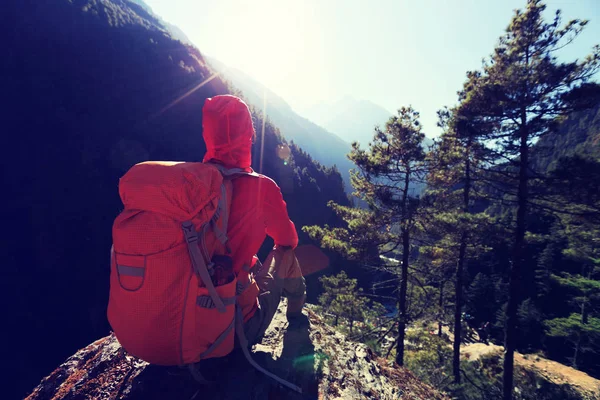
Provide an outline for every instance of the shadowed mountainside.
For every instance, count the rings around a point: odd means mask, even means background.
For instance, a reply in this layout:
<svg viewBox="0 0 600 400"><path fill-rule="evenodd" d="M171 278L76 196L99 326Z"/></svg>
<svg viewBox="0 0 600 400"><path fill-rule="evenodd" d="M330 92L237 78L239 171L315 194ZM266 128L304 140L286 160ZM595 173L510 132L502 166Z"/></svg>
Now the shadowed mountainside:
<svg viewBox="0 0 600 400"><path fill-rule="evenodd" d="M2 218L5 233L1 242L3 263L1 291L6 309L4 319L12 322L3 364L10 367L2 376L12 383L3 393L8 399L21 396L68 355L109 331L106 315L112 221L122 208L117 189L118 179L135 163L146 160L174 160L201 161L205 148L201 135L203 102L207 97L236 91L212 73L198 50L173 39L157 17L138 4L124 0L9 0L4 2L0 20L3 32L4 55L0 60L3 77L3 98L8 99L0 109L4 135L2 150L3 196ZM274 178L281 187L297 226L328 223L335 225L340 222L326 205L327 200L348 203L339 174L315 163L296 149L286 164L277 155L277 148L284 140L273 125L267 122L264 138L258 137L253 156L255 168ZM256 126L263 125L259 113L254 113ZM309 286L319 284L310 277ZM300 232L303 244L309 239Z"/></svg>

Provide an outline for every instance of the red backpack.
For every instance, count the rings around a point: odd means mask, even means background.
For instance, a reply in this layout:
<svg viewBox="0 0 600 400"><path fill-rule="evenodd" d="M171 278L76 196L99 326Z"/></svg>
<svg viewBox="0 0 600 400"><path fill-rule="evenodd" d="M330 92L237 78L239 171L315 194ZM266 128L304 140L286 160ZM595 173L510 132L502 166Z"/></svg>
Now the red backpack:
<svg viewBox="0 0 600 400"><path fill-rule="evenodd" d="M291 389L301 392L300 388L285 381L266 371L251 359L243 328L244 318L250 314L238 304L238 296L256 299L259 289L252 277L245 272L236 276L232 269L228 246L227 229L232 187L231 180L244 175L257 176L239 169L228 170L216 164L172 162L145 162L133 166L119 181L119 193L125 208L114 221L108 317L109 322L122 347L131 354L150 363L164 366L191 365L204 359L225 356L233 350L235 332L245 356L254 367ZM197 380L202 380L195 369L190 368ZM246 300L239 303L247 305L252 303Z"/></svg>
<svg viewBox="0 0 600 400"><path fill-rule="evenodd" d="M108 319L121 345L132 355L154 364L163 365L180 365L194 363L202 359L227 355L233 349L236 294L236 276L229 276L226 284L215 287L211 275L215 273L213 255L226 253L227 239L226 232L231 184L215 165L199 163L146 162L134 166L120 179L119 190L125 209L116 219L113 226L113 241Z"/></svg>

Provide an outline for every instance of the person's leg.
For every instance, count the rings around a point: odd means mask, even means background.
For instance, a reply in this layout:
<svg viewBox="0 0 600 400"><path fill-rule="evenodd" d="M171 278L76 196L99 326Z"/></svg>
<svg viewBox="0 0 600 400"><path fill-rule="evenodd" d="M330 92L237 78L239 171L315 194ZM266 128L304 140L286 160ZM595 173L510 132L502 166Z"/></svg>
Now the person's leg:
<svg viewBox="0 0 600 400"><path fill-rule="evenodd" d="M287 315L288 319L301 315L302 309L305 302L306 290L305 280L303 276L301 268L293 250L281 250L280 256L281 260L278 264L275 270L275 279L281 282L282 292L283 296L288 299Z"/></svg>
<svg viewBox="0 0 600 400"><path fill-rule="evenodd" d="M258 298L260 304L254 315L245 323L244 330L249 343L256 343L264 334L271 322L277 310L282 295L288 298L288 318L300 315L305 298L305 282L293 250L274 249L266 258L264 265L257 265L258 270L255 275L255 279L260 290Z"/></svg>
<svg viewBox="0 0 600 400"><path fill-rule="evenodd" d="M285 277L280 278L283 290L282 295L288 299L287 314L288 319L300 316L306 299L306 286L305 281L297 259L294 254L290 261Z"/></svg>
<svg viewBox="0 0 600 400"><path fill-rule="evenodd" d="M253 344L257 342L261 339L271 322L279 306L282 292L281 282L277 282L269 272L267 272L260 276L256 276L255 278L260 290L258 297L258 307L253 315L244 325L244 332L249 343ZM263 269L268 271L268 268Z"/></svg>

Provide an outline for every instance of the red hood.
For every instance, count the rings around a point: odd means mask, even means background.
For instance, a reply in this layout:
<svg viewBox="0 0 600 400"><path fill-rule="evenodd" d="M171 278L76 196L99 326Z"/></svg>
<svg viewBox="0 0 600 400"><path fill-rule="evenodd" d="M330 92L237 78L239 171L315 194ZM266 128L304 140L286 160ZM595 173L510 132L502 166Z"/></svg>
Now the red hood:
<svg viewBox="0 0 600 400"><path fill-rule="evenodd" d="M207 151L203 161L218 161L229 167L249 168L251 164L251 150L254 133L252 118L248 107L240 98L230 95L221 95L206 99L203 109L203 136L207 147Z"/></svg>

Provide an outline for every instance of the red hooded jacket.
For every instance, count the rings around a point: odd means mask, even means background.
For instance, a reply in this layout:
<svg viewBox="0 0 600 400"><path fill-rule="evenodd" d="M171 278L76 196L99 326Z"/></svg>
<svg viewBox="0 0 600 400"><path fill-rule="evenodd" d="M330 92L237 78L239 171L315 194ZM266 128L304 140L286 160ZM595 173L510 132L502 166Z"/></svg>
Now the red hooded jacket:
<svg viewBox="0 0 600 400"><path fill-rule="evenodd" d="M262 174L257 177L243 176L233 179L233 192L228 225L229 244L232 250L233 266L237 273L245 265L250 265L253 257L259 249L267 235L273 238L276 245L297 247L298 237L294 224L289 218L286 205L280 189L274 181ZM207 147L207 151L203 161L220 163L229 168L242 168L249 172L253 172L251 168L251 148L255 133L250 112L247 105L239 98L229 95L222 95L207 99L203 108L203 136Z"/></svg>

